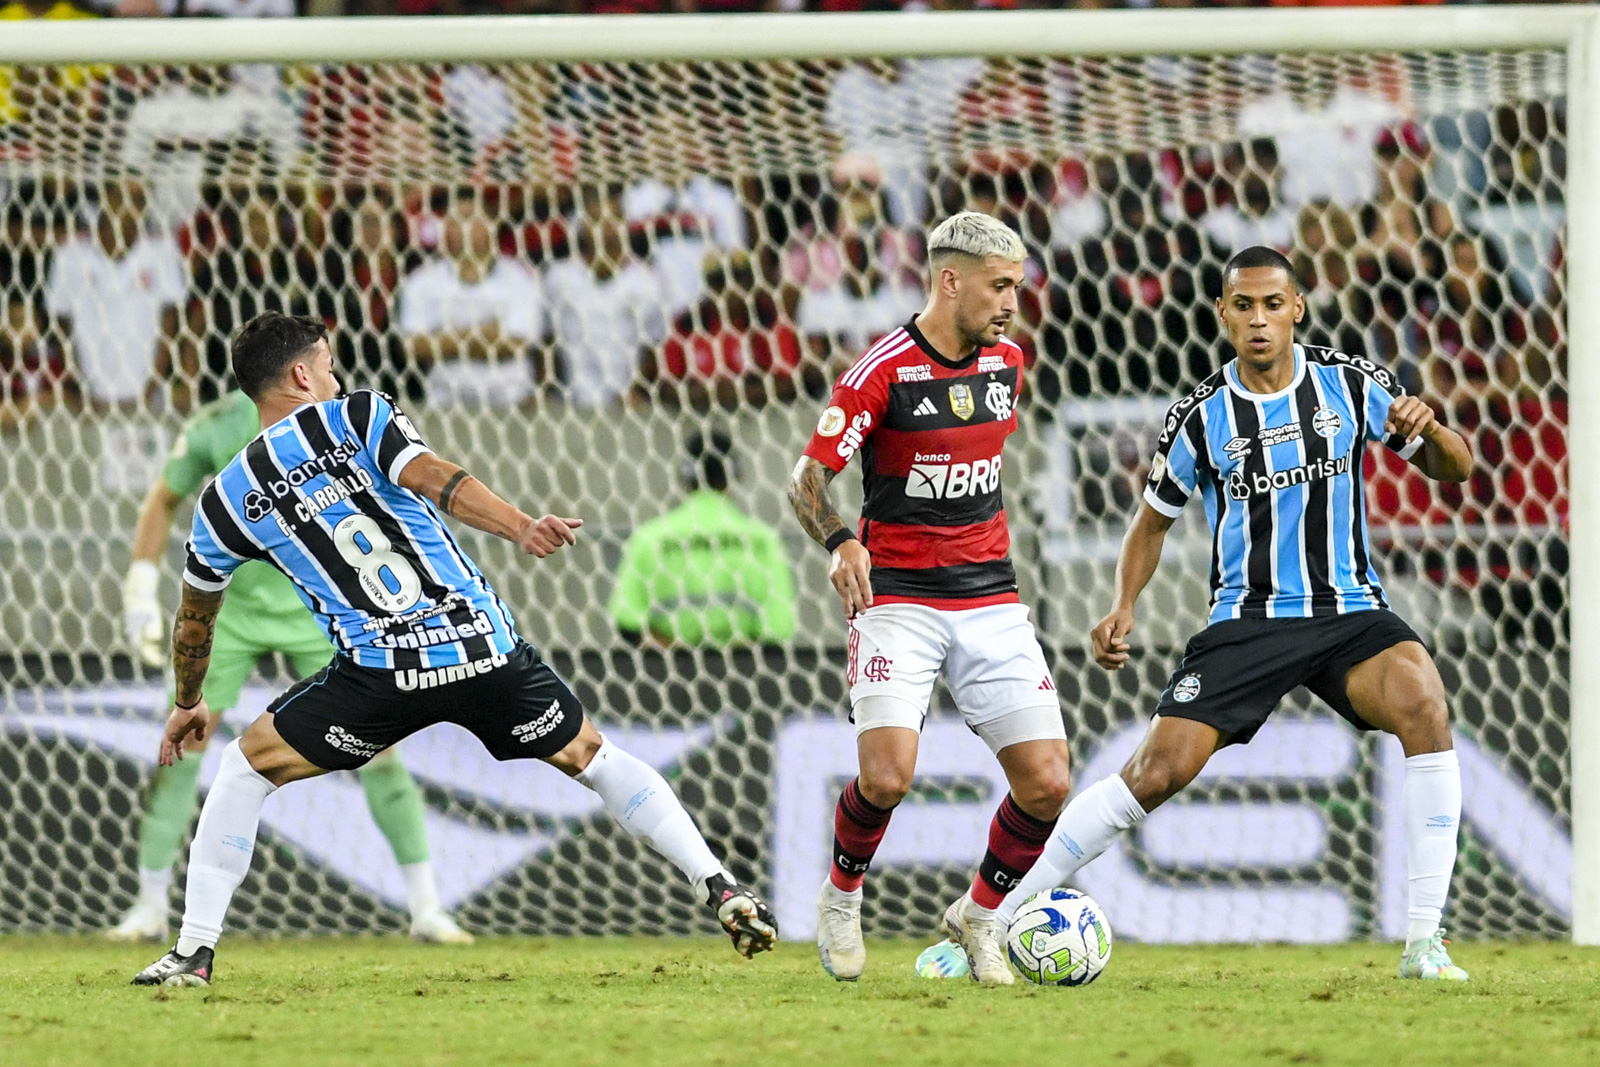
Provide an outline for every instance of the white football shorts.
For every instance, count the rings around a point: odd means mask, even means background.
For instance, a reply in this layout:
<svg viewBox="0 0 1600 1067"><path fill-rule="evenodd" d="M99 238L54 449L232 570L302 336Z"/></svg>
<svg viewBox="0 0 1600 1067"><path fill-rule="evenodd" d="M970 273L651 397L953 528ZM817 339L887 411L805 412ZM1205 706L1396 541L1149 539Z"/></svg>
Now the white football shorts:
<svg viewBox="0 0 1600 1067"><path fill-rule="evenodd" d="M1014 603L951 611L900 603L871 607L850 623L848 680L856 732L891 726L920 730L929 707L936 679L942 670L964 720L995 752L1022 741L1066 738L1056 689L1025 605Z"/></svg>

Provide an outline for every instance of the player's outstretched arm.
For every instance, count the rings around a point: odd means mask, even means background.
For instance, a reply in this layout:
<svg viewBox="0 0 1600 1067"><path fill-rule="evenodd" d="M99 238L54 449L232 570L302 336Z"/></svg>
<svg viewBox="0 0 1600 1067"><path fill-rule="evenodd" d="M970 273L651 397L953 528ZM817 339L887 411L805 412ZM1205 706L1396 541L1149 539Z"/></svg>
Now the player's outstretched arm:
<svg viewBox="0 0 1600 1067"><path fill-rule="evenodd" d="M542 559L566 545L576 544L576 532L583 524L581 519L548 515L535 519L504 500L458 465L424 452L407 463L400 473L398 484L432 502L441 511L475 528L515 543L524 551Z"/></svg>
<svg viewBox="0 0 1600 1067"><path fill-rule="evenodd" d="M1422 436L1425 445L1411 457L1411 462L1429 478L1440 481L1463 482L1470 476L1472 464L1471 450L1464 438L1458 433L1440 423L1431 407L1418 397L1408 395L1396 399L1390 408L1384 429L1388 432L1400 434L1407 442Z"/></svg>
<svg viewBox="0 0 1600 1067"><path fill-rule="evenodd" d="M207 592L197 589L186 581L182 586L182 595L172 634L172 647L175 681L174 706L165 728L159 759L161 765L166 766L183 757L185 741L191 737L197 742L205 742L210 728L209 710L203 698L203 682L209 666L217 617L226 591Z"/></svg>
<svg viewBox="0 0 1600 1067"><path fill-rule="evenodd" d="M1129 660L1131 647L1126 638L1133 631L1135 603L1159 564L1166 534L1175 521L1144 503L1124 538L1118 557L1115 586L1115 607L1090 633L1095 660L1106 670L1120 670Z"/></svg>
<svg viewBox="0 0 1600 1067"><path fill-rule="evenodd" d="M869 553L849 529L831 499L829 484L837 473L809 456L802 456L793 471L788 486L788 496L802 527L811 538L831 551L829 578L841 599L847 617L851 618L872 605Z"/></svg>
<svg viewBox="0 0 1600 1067"><path fill-rule="evenodd" d="M160 557L182 498L168 487L164 479L158 476L143 502L133 533L132 560L123 585L123 612L125 636L141 661L152 667L161 667L164 657L163 643L165 635L157 592Z"/></svg>

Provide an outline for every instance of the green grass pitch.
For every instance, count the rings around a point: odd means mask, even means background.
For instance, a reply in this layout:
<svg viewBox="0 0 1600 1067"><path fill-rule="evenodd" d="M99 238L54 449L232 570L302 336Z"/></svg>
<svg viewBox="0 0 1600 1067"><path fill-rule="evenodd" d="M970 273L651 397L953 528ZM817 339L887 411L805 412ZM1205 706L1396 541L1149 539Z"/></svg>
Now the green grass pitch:
<svg viewBox="0 0 1600 1067"><path fill-rule="evenodd" d="M1474 975L1465 987L1399 981L1393 975L1399 951L1389 945L1173 947L1119 945L1102 980L1084 989L978 988L967 980L923 980L910 973L919 942L871 942L867 975L857 985L835 983L822 973L809 944L782 944L777 954L746 963L720 941L662 939L488 939L466 948L417 946L398 939L224 941L216 985L209 989L152 990L130 987L128 978L160 950L57 937L0 937L0 1063L7 1065L177 1063L236 1065L409 1064L714 1065L830 1067L857 1064L1129 1065L1298 1064L1422 1065L1600 1063L1600 952L1558 943L1456 945L1455 958Z"/></svg>

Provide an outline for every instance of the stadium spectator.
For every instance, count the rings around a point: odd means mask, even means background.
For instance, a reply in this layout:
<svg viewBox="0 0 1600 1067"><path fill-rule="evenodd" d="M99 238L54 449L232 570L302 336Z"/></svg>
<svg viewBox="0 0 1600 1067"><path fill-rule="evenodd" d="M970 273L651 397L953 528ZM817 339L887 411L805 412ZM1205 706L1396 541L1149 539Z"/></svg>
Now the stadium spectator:
<svg viewBox="0 0 1600 1067"><path fill-rule="evenodd" d="M296 0L118 0L114 12L120 17L177 17L194 16L232 18L293 17L297 15Z"/></svg>
<svg viewBox="0 0 1600 1067"><path fill-rule="evenodd" d="M283 94L277 67L248 65L229 67L203 66L152 69L144 76L157 80L129 111L120 148L122 164L145 178L156 222L175 230L202 206L202 186L217 170L219 160L228 159L235 174L254 164L267 171L282 171L300 156L299 117Z"/></svg>
<svg viewBox="0 0 1600 1067"><path fill-rule="evenodd" d="M202 193L209 205L198 213L190 230L191 332L202 341L202 400L209 401L221 394L220 384L229 377L228 344L239 327L263 311L303 313L308 307L310 290L318 284L315 260L303 251L292 213L270 190L235 185Z"/></svg>
<svg viewBox="0 0 1600 1067"><path fill-rule="evenodd" d="M70 362L77 381L96 411L137 409L145 399L156 403L162 390L153 377L166 379L177 367L175 342L179 327L179 309L187 289L187 272L175 240L161 233L144 231L144 191L137 183L103 185L89 233L77 233L55 248L48 271L45 302L60 331L70 337ZM187 367L169 383L171 403L185 410L192 399L187 378L198 368Z"/></svg>
<svg viewBox="0 0 1600 1067"><path fill-rule="evenodd" d="M405 226L383 192L375 190L360 197L355 205L340 205L328 212L324 241L308 240L312 247L320 247L321 284L316 291L316 317L341 325L332 339L339 368L349 378L348 388L373 387L402 399L424 400L422 378L408 362L395 320L398 289L409 265ZM321 207L307 209L307 229L312 228Z"/></svg>
<svg viewBox="0 0 1600 1067"><path fill-rule="evenodd" d="M851 64L838 73L831 84L825 106L825 122L842 140L845 153L869 158L881 169L889 222L915 229L927 216L929 205L930 146L949 142L958 102L968 86L986 70L984 60L972 58L942 58L938 59L906 59L888 63Z"/></svg>
<svg viewBox="0 0 1600 1067"><path fill-rule="evenodd" d="M8 432L17 428L31 412L49 408L60 402L76 407L77 388L66 370L65 359L57 341L40 329L32 303L20 296L10 296L0 308L0 432Z"/></svg>
<svg viewBox="0 0 1600 1067"><path fill-rule="evenodd" d="M549 303L557 351L565 372L565 396L575 406L595 409L631 396L645 354L665 338L670 315L665 289L650 265L636 254L618 204L611 198L593 194L586 197L585 217L577 222L576 255L550 264L543 280Z"/></svg>
<svg viewBox="0 0 1600 1067"><path fill-rule="evenodd" d="M1328 85L1325 79L1312 78L1292 92L1280 90L1243 107L1237 121L1237 132L1242 139L1269 138L1274 141L1282 170L1281 191L1282 202L1292 210L1319 199L1350 209L1375 199L1378 189L1378 168L1375 149L1380 134L1399 124L1403 114L1390 100L1353 85Z"/></svg>
<svg viewBox="0 0 1600 1067"><path fill-rule="evenodd" d="M11 125L26 124L29 128L23 137L49 138L52 130L40 125L66 121L74 111L72 96L90 83L92 77L104 69L79 66L19 67L0 65L0 131ZM56 21L97 18L96 14L64 0L12 0L0 6L0 23L36 19Z"/></svg>
<svg viewBox="0 0 1600 1067"><path fill-rule="evenodd" d="M799 336L783 314L777 298L758 285L749 258L740 252L724 256L711 255L706 259L704 284L707 294L694 309L680 314L657 356L657 365L644 376L661 384L658 395L670 400L682 395L696 411L714 403L730 410L742 404L760 406L770 399L791 400L796 394L803 353Z"/></svg>
<svg viewBox="0 0 1600 1067"><path fill-rule="evenodd" d="M651 259L674 307L692 307L703 291L702 274L708 252L745 250L750 247L748 222L737 194L725 183L700 173L677 188L650 177L629 187L622 196L623 216L630 225L647 228L653 236Z"/></svg>
<svg viewBox="0 0 1600 1067"><path fill-rule="evenodd" d="M537 274L523 261L503 254L498 247L495 225L475 194L458 197L442 222L441 256L432 257L405 277L399 289L399 328L411 363L426 374L427 403L437 407L479 406L512 407L532 397L536 382L532 350L545 331L544 301Z"/></svg>
<svg viewBox="0 0 1600 1067"><path fill-rule="evenodd" d="M812 218L796 227L784 256L784 277L802 290L795 319L813 354L825 363L834 352L859 352L876 339L901 325L921 308L921 263L923 255L919 239L908 231L889 224L877 165L865 157L844 157L834 166L832 193L823 194Z"/></svg>
<svg viewBox="0 0 1600 1067"><path fill-rule="evenodd" d="M1200 224L1202 230L1224 257L1245 247L1263 245L1287 252L1294 248L1296 221L1294 213L1277 203L1269 177L1252 172L1245 175L1239 184L1236 200L1213 207L1201 217Z"/></svg>
<svg viewBox="0 0 1600 1067"><path fill-rule="evenodd" d="M738 643L783 643L794 635L796 596L789 562L780 534L768 524L742 513L727 497L731 478L732 442L727 432L691 433L682 465L682 479L689 496L678 507L638 527L628 538L607 610L624 637L635 642L646 640L662 645L723 646Z"/></svg>

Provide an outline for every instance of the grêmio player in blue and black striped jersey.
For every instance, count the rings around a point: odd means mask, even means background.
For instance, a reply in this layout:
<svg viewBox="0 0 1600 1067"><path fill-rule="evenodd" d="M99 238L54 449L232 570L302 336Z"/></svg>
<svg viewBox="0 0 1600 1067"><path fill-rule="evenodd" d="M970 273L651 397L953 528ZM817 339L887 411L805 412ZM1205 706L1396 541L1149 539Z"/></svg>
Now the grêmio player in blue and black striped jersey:
<svg viewBox="0 0 1600 1067"><path fill-rule="evenodd" d="M247 323L231 346L234 376L259 409L262 431L202 492L195 514L173 640L176 694L159 755L163 766L183 757L186 741L203 739L212 726L202 692L216 619L232 572L248 560L265 560L288 576L336 645L330 666L288 689L225 752L193 838L182 929L176 947L134 978L135 984L209 984L227 906L250 865L262 803L277 787L334 770L355 769L412 733L441 721L471 730L497 760L542 759L596 792L618 823L678 866L746 957L772 947L777 931L769 908L720 864L662 776L602 737L571 690L520 635L508 610L441 520L444 515L503 538L540 559L576 542L578 519L527 516L455 464L436 456L408 420L385 396L365 389L342 398L322 323L268 312Z"/></svg>
<svg viewBox="0 0 1600 1067"><path fill-rule="evenodd" d="M1165 534L1190 498L1198 494L1213 532L1210 624L1190 641L1141 745L1120 773L1093 784L1070 802L1040 860L1001 906L1005 920L1029 894L1063 884L1125 831L1188 784L1221 746L1248 742L1291 688L1306 685L1356 727L1396 734L1407 756L1401 808L1410 870L1409 932L1399 972L1405 978L1465 980L1468 974L1451 962L1439 925L1456 857L1461 788L1443 681L1416 634L1390 611L1368 552L1361 464L1368 442L1382 442L1434 480L1463 482L1473 461L1463 437L1439 423L1429 405L1404 393L1388 372L1364 358L1294 343L1294 329L1305 309L1287 258L1259 245L1239 252L1227 265L1217 310L1237 356L1170 408L1140 511L1126 536L1118 561L1114 610L1091 631L1095 658L1104 669L1120 670L1130 659L1135 603L1159 563Z"/></svg>

